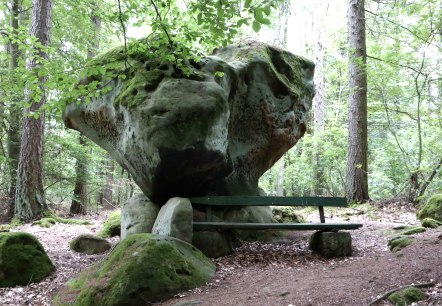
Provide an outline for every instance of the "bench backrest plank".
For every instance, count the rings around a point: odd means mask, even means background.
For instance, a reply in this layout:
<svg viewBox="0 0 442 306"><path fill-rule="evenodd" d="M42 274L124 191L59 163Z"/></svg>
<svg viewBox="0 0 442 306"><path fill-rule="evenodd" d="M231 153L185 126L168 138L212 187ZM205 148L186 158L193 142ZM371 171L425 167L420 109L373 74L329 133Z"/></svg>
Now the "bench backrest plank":
<svg viewBox="0 0 442 306"><path fill-rule="evenodd" d="M189 199L192 204L198 204L216 206L320 206L343 207L347 207L347 199L344 197L289 197L267 196L207 196L205 197L192 197Z"/></svg>

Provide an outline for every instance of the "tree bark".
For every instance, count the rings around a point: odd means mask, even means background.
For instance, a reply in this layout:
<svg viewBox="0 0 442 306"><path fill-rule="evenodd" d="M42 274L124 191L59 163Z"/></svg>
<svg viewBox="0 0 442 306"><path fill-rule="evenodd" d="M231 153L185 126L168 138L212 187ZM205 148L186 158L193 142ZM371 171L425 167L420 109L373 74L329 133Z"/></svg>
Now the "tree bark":
<svg viewBox="0 0 442 306"><path fill-rule="evenodd" d="M70 209L70 214L86 214L87 210L88 196L87 181L88 177L87 172L88 163L87 160L87 156L85 156L85 152L81 152L80 156L77 158L75 167L76 173L76 178L72 201ZM79 144L83 149L86 145L85 136L80 133L79 140Z"/></svg>
<svg viewBox="0 0 442 306"><path fill-rule="evenodd" d="M105 209L112 209L114 208L113 201L113 195L114 175L115 163L113 159L109 156L108 160L107 169L106 179L106 183L104 187L103 192L102 204Z"/></svg>
<svg viewBox="0 0 442 306"><path fill-rule="evenodd" d="M366 54L365 21L364 0L349 0L348 11L348 44L350 49L349 54L349 86L350 90L349 101L349 138L347 162L346 177L346 196L351 201L363 202L369 199L368 187L367 162L368 141L367 140L367 87Z"/></svg>
<svg viewBox="0 0 442 306"><path fill-rule="evenodd" d="M21 109L18 105L21 95L17 93L17 96L13 98L8 106L9 112L9 123L7 133L7 142L9 165L9 170L10 184L9 195L10 201L8 215L9 219L13 217L15 209L15 198L16 188L17 172L20 150L21 137L20 133L21 123L20 125L22 114ZM9 45L10 60L9 61L9 71L13 79L16 68L18 68L18 62L20 55L19 47L17 42L12 41ZM11 6L10 25L13 31L12 34L15 35L18 33L21 5L19 0L13 0Z"/></svg>
<svg viewBox="0 0 442 306"><path fill-rule="evenodd" d="M315 10L314 27L317 33L315 49L315 72L314 76L315 90L315 96L313 100L314 131L315 137L314 145L315 171L315 178L314 195L324 195L325 191L324 172L322 161L320 145L322 137L325 127L325 97L324 74L324 55L323 36L325 28L325 21L328 3L325 1L317 1L315 5Z"/></svg>
<svg viewBox="0 0 442 306"><path fill-rule="evenodd" d="M47 78L46 76L39 76L39 93L41 97L36 101L34 101L34 94L29 86L25 91L25 98L32 103L29 108L25 110L25 115L23 118L23 134L21 145L17 179L15 214L18 218L27 221L40 217L47 208L44 195L43 182L43 163L44 133L45 113L40 109L46 102L46 98L45 85ZM32 72L38 68L38 60L47 60L48 56L44 48L50 44L50 36L52 13L52 0L33 0L33 5L30 35L35 37L42 47L35 48L28 61L28 69ZM41 111L40 115L37 119L29 113Z"/></svg>
<svg viewBox="0 0 442 306"><path fill-rule="evenodd" d="M88 168L88 160L84 153L76 159L76 178L72 201L70 209L70 214L86 214L87 210L88 196L88 191L87 187L88 175L87 176ZM91 29L92 37L91 44L88 48L87 53L87 57L90 59L96 56L99 48L99 34L101 26L101 19L93 11L91 14ZM79 139L79 143L82 148L86 147L86 142L83 135L80 133ZM92 4L92 8L95 9L97 8L96 4Z"/></svg>

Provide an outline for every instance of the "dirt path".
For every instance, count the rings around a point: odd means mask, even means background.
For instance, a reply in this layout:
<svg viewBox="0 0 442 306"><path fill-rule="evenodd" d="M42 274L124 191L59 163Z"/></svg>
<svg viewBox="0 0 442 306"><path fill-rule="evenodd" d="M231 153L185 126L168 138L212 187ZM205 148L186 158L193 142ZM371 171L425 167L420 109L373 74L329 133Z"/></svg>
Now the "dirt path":
<svg viewBox="0 0 442 306"><path fill-rule="evenodd" d="M399 224L416 224L414 212L404 209L370 211L362 215L353 215L359 211L350 210L346 211L351 217L341 214L341 218L332 214L327 215L329 221L338 221L350 218L350 222L363 222L364 228L352 232L354 255L348 258L327 260L309 250L307 244L310 232L292 232L285 238L276 243L266 244L254 242L245 244L232 255L214 260L217 266L216 276L207 286L179 294L174 298L158 305L170 306L175 305L241 306L278 305L366 305L388 290L415 283L433 282L433 286L425 288L429 298L417 305L442 305L442 228L415 235L415 242L398 254L391 253L387 247L388 238L395 231L391 229ZM58 270L43 282L22 287L0 289L0 305L51 305L51 296L61 285L87 266L106 255L93 256L80 254L70 251L68 245L69 241L81 233L97 233L101 226L101 222L97 221L88 226L59 224L49 229L26 225L16 229L32 233L40 240L56 266ZM316 219L317 215L313 214L307 218ZM384 301L376 305L390 305ZM383 221L371 221L379 217ZM111 241L116 244L118 238Z"/></svg>

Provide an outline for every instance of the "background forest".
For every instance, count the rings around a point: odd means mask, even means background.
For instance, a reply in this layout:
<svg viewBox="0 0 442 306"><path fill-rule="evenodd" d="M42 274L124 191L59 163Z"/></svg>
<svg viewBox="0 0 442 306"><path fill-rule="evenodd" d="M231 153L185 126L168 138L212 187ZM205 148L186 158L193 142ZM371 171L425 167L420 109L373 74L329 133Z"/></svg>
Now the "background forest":
<svg viewBox="0 0 442 306"><path fill-rule="evenodd" d="M15 197L23 118L39 118L44 113L44 145L42 178L46 202L54 210L70 206L73 213L95 212L101 207L109 208L118 207L138 189L128 174L101 149L78 133L65 127L61 117L63 105L79 95L76 83L90 59L100 52L159 31L169 31L178 37L180 33L187 33L181 43L192 47L180 49L184 57L192 48L208 52L219 45L251 39L272 43L316 62L315 80L317 91L306 135L261 178L261 187L270 195L291 195L296 196L319 195L341 196L345 194L346 167L348 146L349 72L349 49L347 41L347 2L335 0L320 1L290 0L278 1L231 1L249 12L251 16L231 18L236 11L228 11L221 1L198 1L206 7L186 6L186 1L147 1L81 0L53 1L50 44L44 47L30 35L32 4L30 0L0 0L0 193L3 210L11 212ZM367 0L365 4L368 90L368 182L370 199L376 200L401 196L413 202L442 189L442 178L439 171L442 165L441 67L442 63L442 0ZM29 70L29 55L36 48L47 54L36 60L37 70ZM39 101L44 95L47 100L37 109L30 108L34 101ZM86 100L96 93L87 92ZM44 77L45 87L40 86Z"/></svg>

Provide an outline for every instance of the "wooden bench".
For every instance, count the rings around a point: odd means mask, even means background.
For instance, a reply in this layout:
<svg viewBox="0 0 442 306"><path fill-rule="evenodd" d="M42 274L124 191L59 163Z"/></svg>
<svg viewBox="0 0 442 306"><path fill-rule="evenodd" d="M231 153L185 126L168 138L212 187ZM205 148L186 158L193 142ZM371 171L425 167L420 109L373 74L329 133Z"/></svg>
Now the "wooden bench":
<svg viewBox="0 0 442 306"><path fill-rule="evenodd" d="M193 222L193 226L194 230L229 230L233 229L262 230L266 229L289 230L317 230L324 231L353 230L362 227L362 224L356 223L325 223L324 207L347 207L347 202L346 198L338 197L287 197L265 196L209 196L205 197L194 197L190 198L190 202L194 205L199 205L205 208L206 214L206 221L202 222ZM320 223L249 223L227 222L214 222L213 217L212 208L239 207L245 207L248 206L300 206L304 207L311 206L315 206L319 208L319 215Z"/></svg>

